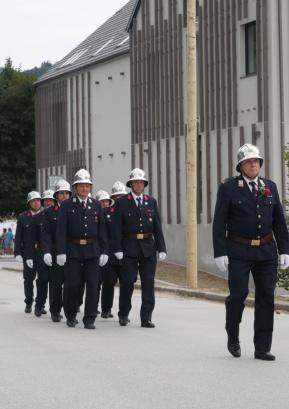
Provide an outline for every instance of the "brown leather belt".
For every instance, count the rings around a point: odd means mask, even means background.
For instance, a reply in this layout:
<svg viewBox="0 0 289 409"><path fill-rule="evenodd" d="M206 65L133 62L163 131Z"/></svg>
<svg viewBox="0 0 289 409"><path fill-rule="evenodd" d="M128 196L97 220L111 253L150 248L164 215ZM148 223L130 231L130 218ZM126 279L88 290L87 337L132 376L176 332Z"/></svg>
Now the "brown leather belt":
<svg viewBox="0 0 289 409"><path fill-rule="evenodd" d="M70 242L74 244L83 245L85 245L90 244L96 241L96 239L94 238L89 238L85 239L71 239Z"/></svg>
<svg viewBox="0 0 289 409"><path fill-rule="evenodd" d="M149 238L152 238L152 233L139 233L135 234L127 234L125 237L125 238L141 240Z"/></svg>
<svg viewBox="0 0 289 409"><path fill-rule="evenodd" d="M263 237L259 239L251 239L237 236L229 233L227 237L227 239L252 246L260 246L269 242L273 240L273 236L272 233L270 233Z"/></svg>

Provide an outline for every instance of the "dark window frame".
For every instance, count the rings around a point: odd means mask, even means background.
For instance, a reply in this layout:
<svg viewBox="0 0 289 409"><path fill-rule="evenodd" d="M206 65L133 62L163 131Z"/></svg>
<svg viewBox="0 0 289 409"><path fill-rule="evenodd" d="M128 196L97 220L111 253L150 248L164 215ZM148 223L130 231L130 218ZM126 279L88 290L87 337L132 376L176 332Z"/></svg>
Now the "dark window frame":
<svg viewBox="0 0 289 409"><path fill-rule="evenodd" d="M254 21L249 23L245 24L245 73L246 76L252 76L257 74L257 54L256 33L256 21ZM252 27L255 28L253 37L253 45L252 42ZM252 63L252 54L254 59ZM253 64L253 69L251 68L251 64Z"/></svg>

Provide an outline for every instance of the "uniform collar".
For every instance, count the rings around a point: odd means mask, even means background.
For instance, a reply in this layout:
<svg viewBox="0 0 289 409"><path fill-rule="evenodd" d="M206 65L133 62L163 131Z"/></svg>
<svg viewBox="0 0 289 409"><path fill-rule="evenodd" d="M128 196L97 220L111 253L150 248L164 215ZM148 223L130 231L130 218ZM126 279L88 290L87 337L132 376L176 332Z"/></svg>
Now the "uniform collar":
<svg viewBox="0 0 289 409"><path fill-rule="evenodd" d="M81 199L78 195L76 196L80 203L85 202L85 205L87 205L88 197L84 198L86 199Z"/></svg>
<svg viewBox="0 0 289 409"><path fill-rule="evenodd" d="M141 198L141 203L143 203L143 193L139 196L138 196L132 191L131 190L131 194L137 206L138 204L137 198Z"/></svg>
<svg viewBox="0 0 289 409"><path fill-rule="evenodd" d="M258 187L259 176L257 176L253 179L248 179L246 176L242 175L243 178L247 184L250 189L251 189L251 187L249 183L251 182L255 182L256 186Z"/></svg>

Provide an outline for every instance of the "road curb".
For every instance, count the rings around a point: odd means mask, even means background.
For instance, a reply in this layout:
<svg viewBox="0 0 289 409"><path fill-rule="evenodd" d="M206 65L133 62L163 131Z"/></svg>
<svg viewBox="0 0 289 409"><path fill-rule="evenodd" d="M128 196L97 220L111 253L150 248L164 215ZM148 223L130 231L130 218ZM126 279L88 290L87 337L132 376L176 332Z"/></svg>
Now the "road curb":
<svg viewBox="0 0 289 409"><path fill-rule="evenodd" d="M215 302L219 302L224 303L227 296L228 295L216 293L198 290L188 289L190 288L175 287L171 284L167 285L161 285L156 283L155 288L156 291L177 295L183 297L188 297L201 299L210 301ZM275 301L275 310L289 312L289 303L279 301ZM0 267L2 269L19 273L20 273L24 270L11 267ZM249 307L254 307L254 298L247 298L245 304ZM139 282L135 283L135 288L140 289L142 288Z"/></svg>
<svg viewBox="0 0 289 409"><path fill-rule="evenodd" d="M214 302L219 302L224 303L227 296L224 294L214 293L203 291L190 289L186 288L172 287L164 286L156 284L155 286L155 290L160 292L164 292L177 295L183 297L190 297L195 298L202 299ZM289 312L289 303L277 301L275 301L275 311L282 311ZM247 307L254 307L255 303L253 298L247 298L245 303ZM139 289L141 288L140 284L136 283L135 287Z"/></svg>

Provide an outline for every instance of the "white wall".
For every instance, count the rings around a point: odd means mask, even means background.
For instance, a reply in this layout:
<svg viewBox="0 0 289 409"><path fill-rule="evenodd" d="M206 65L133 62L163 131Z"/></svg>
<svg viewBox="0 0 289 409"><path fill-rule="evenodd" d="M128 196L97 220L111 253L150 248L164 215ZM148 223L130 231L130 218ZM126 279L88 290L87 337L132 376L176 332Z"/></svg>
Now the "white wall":
<svg viewBox="0 0 289 409"><path fill-rule="evenodd" d="M91 117L92 149L92 162L93 194L100 189L111 191L112 184L118 179L126 183L131 167L131 134L130 79L130 64L129 55L127 54L118 58L97 65L91 71Z"/></svg>

